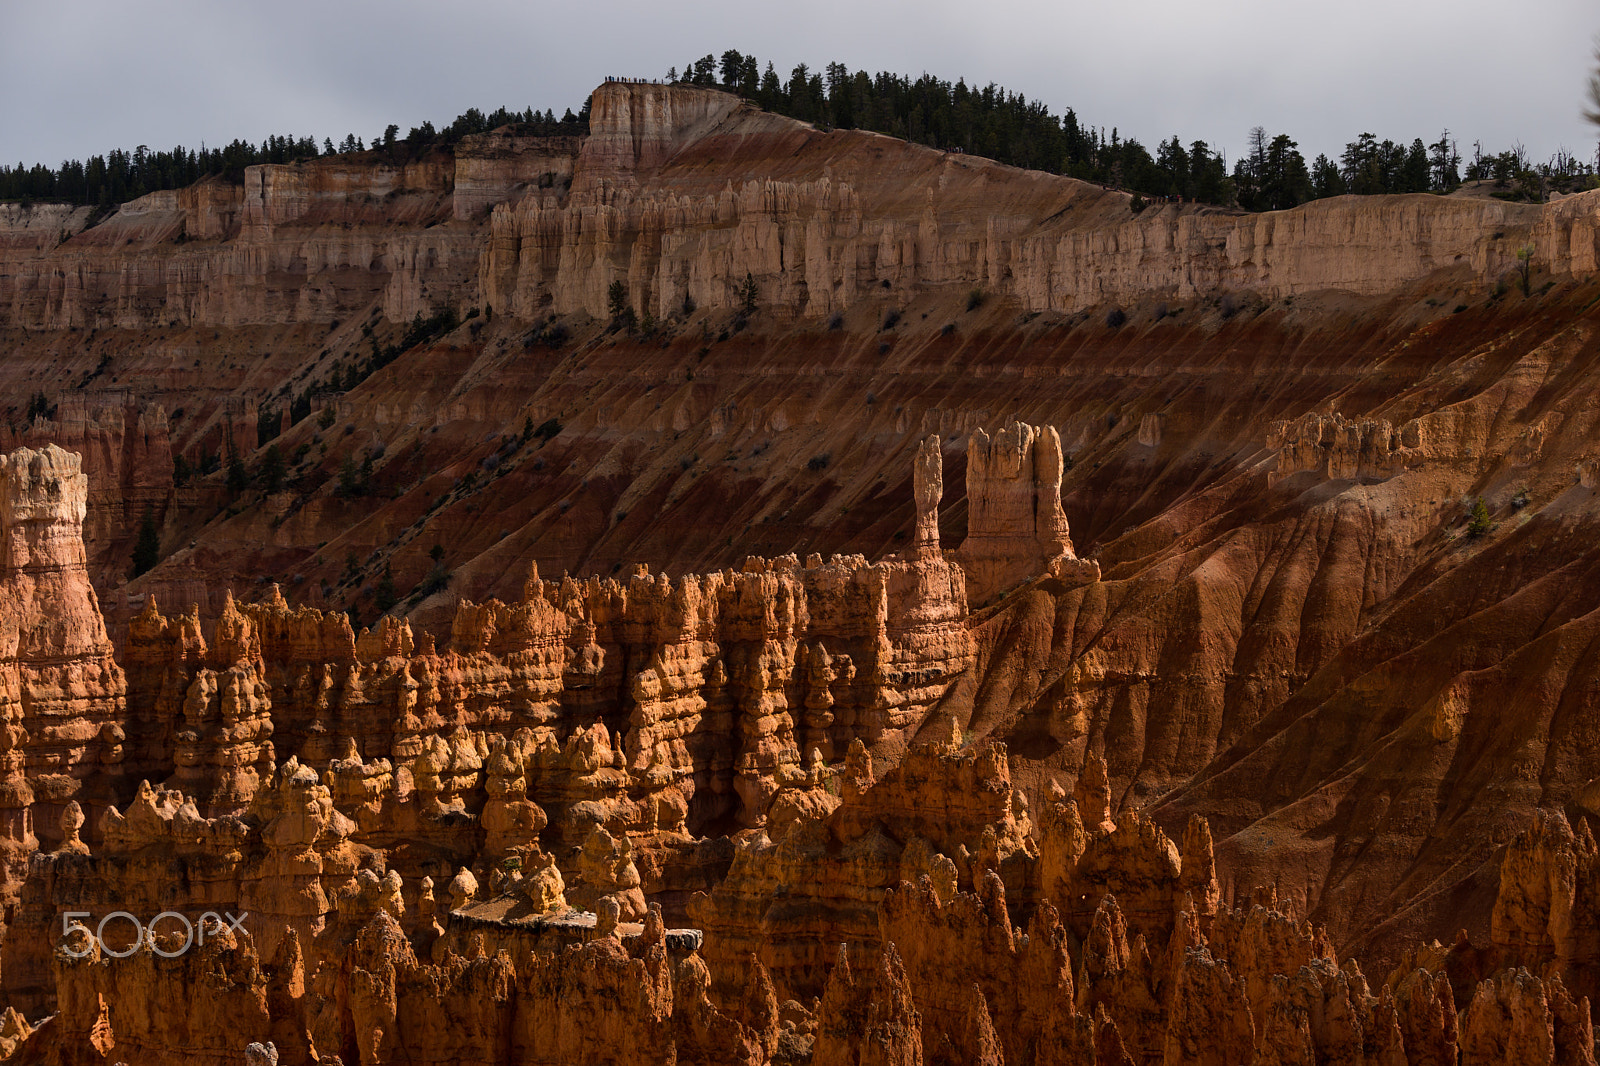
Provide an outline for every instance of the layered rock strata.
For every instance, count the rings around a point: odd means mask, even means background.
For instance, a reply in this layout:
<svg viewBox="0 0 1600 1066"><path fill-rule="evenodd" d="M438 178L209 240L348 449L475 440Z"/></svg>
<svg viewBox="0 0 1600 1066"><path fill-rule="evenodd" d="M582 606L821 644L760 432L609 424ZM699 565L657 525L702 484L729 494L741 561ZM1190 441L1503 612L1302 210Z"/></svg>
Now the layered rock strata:
<svg viewBox="0 0 1600 1066"><path fill-rule="evenodd" d="M1161 295L1189 301L1222 290L1257 292L1269 300L1329 289L1376 295L1450 264L1493 278L1516 265L1508 229L1532 237L1541 261L1560 271L1587 272L1596 250L1593 197L1544 214L1493 201L1443 201L1430 197L1335 198L1281 213L1250 217L1166 207L1111 221L1108 209L1127 198L1066 180L1016 174L977 158L908 147L901 165L914 178L891 195L840 156L845 141L860 134L818 133L738 106L724 93L659 86L618 84L596 92L593 123L569 198L531 197L495 209L480 270L482 300L530 317L543 308L604 314L610 282L623 280L634 306L661 319L685 304L735 309L739 285L748 273L777 312L791 307L808 316L834 315L862 301L880 281L899 291L930 285L981 286L1016 298L1031 311L1070 310ZM760 138L781 139L806 155L828 161L821 173L789 174L707 188L695 165L716 152L737 157ZM977 222L962 202L966 187L993 183L1052 203L1048 218L1012 210L1009 198L995 197ZM685 172L668 196L648 188L647 178L676 172Z"/></svg>
<svg viewBox="0 0 1600 1066"><path fill-rule="evenodd" d="M1584 274L1596 261L1595 193L1567 198L1544 210L1494 201L1407 197L1342 197L1258 216L1166 206L1128 216L1126 194L855 132L821 132L758 110L719 90L610 82L594 92L588 138L519 139L505 130L466 139L451 152L400 163L380 154L246 168L242 188L210 180L190 189L151 193L86 232L87 212L5 208L1 302L13 324L31 328L284 322L345 316L376 298L395 322L463 298L533 319L548 309L605 315L610 282L623 280L635 308L663 318L690 300L701 308L735 308L747 273L771 308L824 317L860 303L881 280L902 292L929 285L982 286L1035 310L1071 310L1165 294L1184 301L1222 290L1258 293L1269 300L1333 288L1373 296L1452 264L1491 278L1515 268L1519 238L1554 272ZM758 180L735 181L703 164L710 159L780 159L799 159ZM859 159L863 148L891 152L906 181L881 183ZM400 234L392 226L442 223L443 230ZM989 210L969 210L980 194Z"/></svg>

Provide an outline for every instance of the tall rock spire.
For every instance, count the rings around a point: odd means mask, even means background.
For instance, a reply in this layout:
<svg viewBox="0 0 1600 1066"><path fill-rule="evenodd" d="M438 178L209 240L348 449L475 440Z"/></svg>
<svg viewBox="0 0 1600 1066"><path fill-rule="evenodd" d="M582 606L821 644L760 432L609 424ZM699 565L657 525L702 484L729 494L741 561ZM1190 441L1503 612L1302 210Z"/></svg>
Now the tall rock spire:
<svg viewBox="0 0 1600 1066"><path fill-rule="evenodd" d="M121 726L126 690L125 676L112 657L112 647L87 570L83 533L88 487L80 456L50 444L37 451L25 448L0 457L0 722L0 902L12 896L25 870L28 852L37 846L36 827L55 835L67 804L77 799L91 826L112 796L111 789L121 756ZM49 776L48 800L36 794L35 784Z"/></svg>

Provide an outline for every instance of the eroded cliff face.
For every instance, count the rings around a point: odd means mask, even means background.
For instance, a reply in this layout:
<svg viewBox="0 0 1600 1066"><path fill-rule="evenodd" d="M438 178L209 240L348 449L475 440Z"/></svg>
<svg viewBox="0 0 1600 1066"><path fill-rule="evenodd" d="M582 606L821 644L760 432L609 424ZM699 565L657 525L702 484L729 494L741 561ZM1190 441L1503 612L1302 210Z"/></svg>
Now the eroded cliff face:
<svg viewBox="0 0 1600 1066"><path fill-rule="evenodd" d="M113 216L86 230L90 212L8 207L0 217L7 270L0 297L8 325L25 329L64 330L266 326L338 320L377 303L397 323L472 299L480 217L488 207L533 188L563 188L571 182L577 145L571 138L519 138L498 132L467 138L452 151L399 162L375 154L246 168L242 186L210 179L188 189L153 193L121 206Z"/></svg>
<svg viewBox="0 0 1600 1066"><path fill-rule="evenodd" d="M1170 204L1133 214L1123 194L860 133L813 130L709 91L614 83L596 93L591 136L562 142L499 131L423 158L341 156L144 198L87 230L88 212L0 207L5 447L82 452L15 478L29 499L78 498L78 509L28 506L45 563L10 575L19 606L4 796L7 1015L0 1040L63 1061L236 1061L245 1041L273 1041L287 1061L1213 1062L1589 1062L1593 966L1593 647L1597 193L1537 208L1426 197L1347 198L1259 216ZM185 914L249 910L247 927L171 964L142 947L124 959L55 953L66 910L156 912L174 901ZM161 565L126 581L135 528L147 507L160 527ZM225 1039L151 1003L203 1002L230 1020ZM616 280L641 321L633 329L606 322ZM1527 294L1510 271L1534 247ZM416 323L448 306L460 325Z"/></svg>
<svg viewBox="0 0 1600 1066"><path fill-rule="evenodd" d="M1164 410L1118 371L1080 377L1075 350L1117 361L1124 343L1089 335L1088 308L1125 307L1150 351L1231 350L1210 335L1243 307L1249 318L1271 303L1279 336L1249 341L1291 359L1308 327L1324 337L1338 377L1404 339L1404 325L1380 334L1347 329L1327 294L1430 299L1475 311L1531 244L1539 279L1583 278L1593 269L1597 193L1540 208L1432 197L1346 198L1258 216L1169 204L1133 215L1124 194L854 131L820 132L708 90L611 82L595 93L590 137L541 139L500 130L415 159L399 150L250 168L239 185L217 180L142 198L86 230L88 211L8 205L0 214L0 320L9 331L12 443L78 445L76 420L126 423L123 442L81 443L97 485L116 477L124 496L91 504L91 569L104 590L126 569L136 523L150 504L168 540L181 545L236 501L205 486L168 486L161 446L130 441L132 423L166 412L170 450L194 467L263 446L298 397L319 420L278 443L287 457L308 446L318 486L379 448L419 469L453 467L451 483L488 458L483 437L552 421L623 441L580 458L572 486L604 485L609 501L572 517L559 545L516 545L556 569L636 561L703 569L738 561L743 545L608 547L599 516L626 512L626 497L699 506L667 466L641 472L634 458L674 434L673 463L724 465L746 448L758 481L883 433L958 436L1019 417L1060 427L1065 458L1117 437L1121 418L1134 419L1147 449L1206 409ZM348 535L351 516L327 501L281 500L241 541L269 539L295 551L227 574L235 583L307 563L303 549ZM1313 383L1259 363L1252 386L1268 390L1217 443L1327 403L1347 382ZM633 349L575 352L594 337L619 280L633 309L663 330ZM483 317L383 368L379 358L415 318L446 308ZM855 527L866 483L835 504L800 494L761 518L798 513L834 528ZM214 618L222 594L197 592L222 561L208 558L193 576L166 575L174 608L196 598ZM422 514L416 499L346 547L363 559ZM746 276L755 284L761 339L725 336L725 314L743 310ZM25 402L41 391L81 413L26 431ZM843 404L899 390L888 409L845 411ZM717 503L741 497L734 471L718 470ZM117 638L143 596L112 608ZM99 451L146 451L102 470ZM810 452L760 448L775 433ZM1059 343L1044 338L1061 325L1079 330ZM1042 317L1019 332L1014 310ZM625 540L654 537L636 519ZM624 419L649 433L614 435ZM881 536L849 550L883 551ZM960 312L970 292L986 309ZM1039 394L1037 375L1064 387ZM897 485L870 494L892 501Z"/></svg>
<svg viewBox="0 0 1600 1066"><path fill-rule="evenodd" d="M1516 265L1518 248L1531 243L1538 263L1553 275L1587 275L1597 262L1596 192L1542 208L1428 196L1335 198L1258 216L1167 204L1131 214L1126 194L852 131L824 132L764 113L716 90L612 82L595 91L587 138L519 138L505 130L466 139L452 149L405 161L374 153L246 168L242 186L215 181L144 196L88 230L88 210L6 205L0 215L0 301L10 325L27 329L274 325L341 319L376 305L392 322L468 302L533 319L546 312L605 315L610 283L624 281L633 307L662 320L690 303L706 310L741 307L746 274L758 284L758 304L776 314L825 318L888 290L902 296L934 286L979 287L1038 313L1165 298L1183 301L1231 290L1272 300L1331 290L1378 297L1438 271L1491 280Z"/></svg>
<svg viewBox="0 0 1600 1066"><path fill-rule="evenodd" d="M618 85L597 93L592 133L582 152L570 196L531 196L495 209L480 269L482 302L532 318L543 310L605 314L610 283L624 281L632 306L661 320L684 306L737 309L748 274L773 312L818 318L845 311L884 288L903 294L931 286L978 287L1015 299L1030 312L1066 311L1163 297L1187 301L1224 291L1256 293L1269 300L1329 290L1376 296L1443 269L1474 278L1497 277L1515 265L1516 250L1531 240L1541 261L1558 273L1588 273L1596 259L1595 193L1546 211L1491 201L1447 201L1436 197L1336 198L1258 217L1167 205L1130 215L1126 194L851 132L819 133L734 104L723 93ZM762 178L735 180L726 163L757 159Z"/></svg>
<svg viewBox="0 0 1600 1066"><path fill-rule="evenodd" d="M518 602L461 603L445 647L394 618L356 634L345 615L288 606L275 586L261 604L226 602L215 626L203 626L197 611L167 619L152 600L130 624L125 675L115 664L84 565L82 525L88 485L75 456L53 447L8 456L0 483L11 640L0 645L12 675L5 837L9 868L4 976L12 1004L29 1011L57 998L48 955L63 913L148 906L252 913L254 948L271 960L290 934L312 961L338 922L339 900L387 865L386 900L423 877L488 887L546 855L555 901L565 892L582 904L621 899L627 919L643 918L645 893L680 912L689 892L710 887L728 861L721 835L766 823L776 796L806 777L800 746L818 763L852 749L897 753L973 656L961 570L943 558L937 537L939 439L928 439L919 500L932 533L907 558L749 559L741 570L671 579L642 567L631 579L545 582L531 572ZM175 902L163 864L196 890Z"/></svg>

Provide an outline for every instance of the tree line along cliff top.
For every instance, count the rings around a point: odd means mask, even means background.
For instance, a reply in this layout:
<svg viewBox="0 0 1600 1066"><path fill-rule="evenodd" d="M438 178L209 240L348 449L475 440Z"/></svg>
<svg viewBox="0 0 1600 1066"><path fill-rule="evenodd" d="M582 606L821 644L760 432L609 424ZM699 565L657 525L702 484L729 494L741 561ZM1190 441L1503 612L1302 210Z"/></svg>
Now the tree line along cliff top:
<svg viewBox="0 0 1600 1066"><path fill-rule="evenodd" d="M1321 153L1309 164L1291 135L1252 128L1244 152L1229 169L1224 151L1199 139L1185 142L1176 134L1158 142L1154 153L1139 139L1081 120L1071 106L1056 114L1045 104L991 83L980 87L931 75L870 74L832 61L816 72L803 62L782 78L771 62L730 49L669 69L665 82L726 89L768 110L827 128L863 128L939 148L984 156L1012 165L1066 175L1159 199L1176 199L1256 210L1274 210L1333 195L1418 192L1449 193L1466 183L1485 184L1488 196L1540 203L1553 192L1569 193L1597 186L1596 161L1579 159L1564 150L1544 162L1529 158L1520 143L1498 153L1475 141L1465 150L1448 128L1430 139L1389 140L1361 131L1335 159ZM463 137L514 124L524 133L571 136L587 131L588 101L578 112L498 107L487 114L473 107L440 129L426 120L402 137L393 123L369 142L352 133L340 139L272 135L258 145L238 138L221 148L121 149L52 167L42 162L0 167L0 201L73 203L109 207L159 189L181 188L210 175L237 182L246 166L371 150L397 161L434 149L448 149Z"/></svg>

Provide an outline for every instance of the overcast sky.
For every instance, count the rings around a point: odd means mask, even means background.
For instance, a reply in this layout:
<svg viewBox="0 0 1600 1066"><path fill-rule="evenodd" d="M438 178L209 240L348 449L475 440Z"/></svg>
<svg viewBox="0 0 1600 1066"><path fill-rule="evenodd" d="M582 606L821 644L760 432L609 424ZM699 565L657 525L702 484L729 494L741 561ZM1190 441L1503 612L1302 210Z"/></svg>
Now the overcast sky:
<svg viewBox="0 0 1600 1066"><path fill-rule="evenodd" d="M734 48L773 60L784 77L798 61L818 69L835 58L851 67L995 83L1151 145L1173 133L1222 146L1235 159L1254 124L1295 137L1308 159L1371 131L1381 139L1432 141L1447 126L1469 160L1475 139L1494 152L1521 140L1536 161L1563 147L1580 158L1595 158L1596 132L1579 117L1600 11L1594 0L1356 0L1311 4L1290 0L1149 0L1136 4L1058 0L807 0L774 7L751 0L562 0L432 0L51 0L7 4L0 44L0 160L55 163L116 148L218 145L239 136L257 142L270 133L370 139L388 124L445 123L468 107L574 108L606 74L655 77L702 54Z"/></svg>

